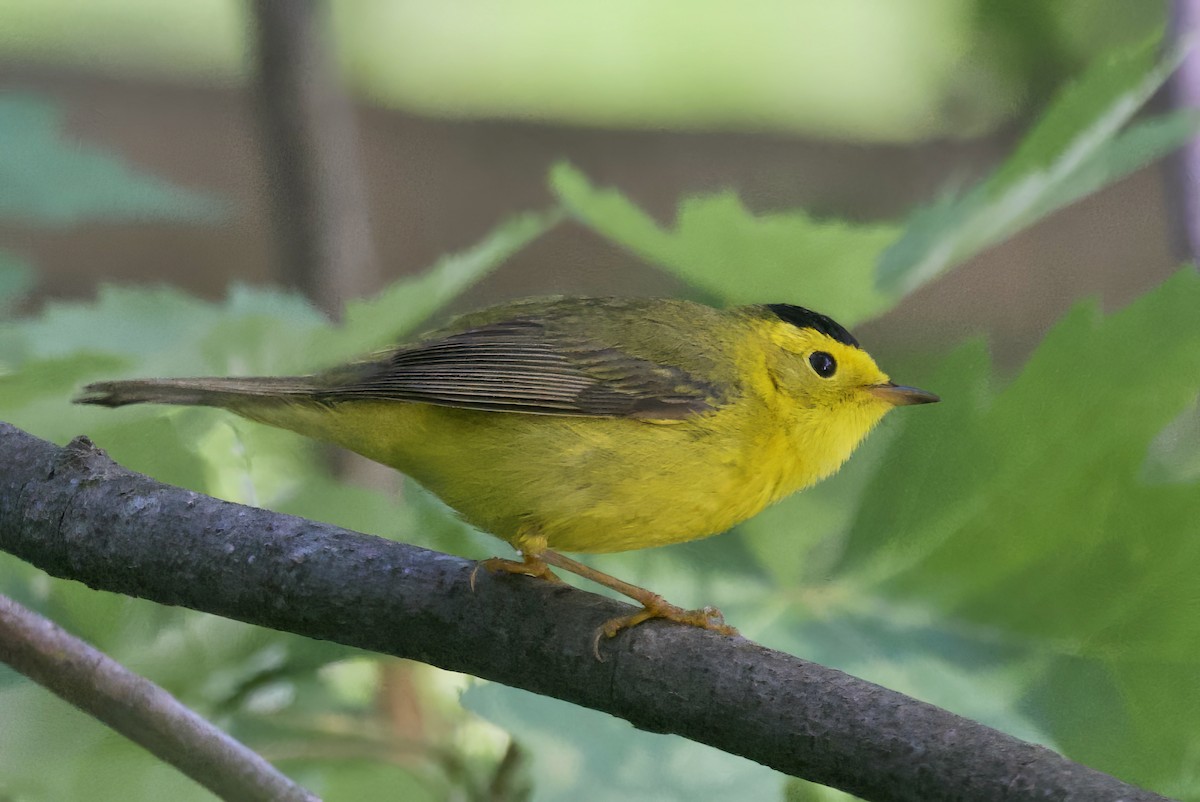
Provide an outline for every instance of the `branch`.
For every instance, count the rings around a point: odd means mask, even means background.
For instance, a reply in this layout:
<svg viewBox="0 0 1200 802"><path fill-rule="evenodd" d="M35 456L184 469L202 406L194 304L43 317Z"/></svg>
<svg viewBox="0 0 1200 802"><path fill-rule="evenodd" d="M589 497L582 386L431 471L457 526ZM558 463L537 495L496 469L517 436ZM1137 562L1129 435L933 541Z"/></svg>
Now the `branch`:
<svg viewBox="0 0 1200 802"><path fill-rule="evenodd" d="M251 5L255 23L257 67L255 79L262 126L263 154L268 169L270 196L282 275L330 315L337 315L346 299L365 296L376 290L378 278L372 242L367 196L359 166L357 133L352 102L340 84L325 39L320 12L329 11L319 0L255 0Z"/></svg>
<svg viewBox="0 0 1200 802"><path fill-rule="evenodd" d="M167 691L129 670L46 619L5 596L0 596L0 660L154 754L225 800L237 802L313 802L319 799L276 770L269 762L179 702Z"/></svg>
<svg viewBox="0 0 1200 802"><path fill-rule="evenodd" d="M0 547L55 575L109 590L440 666L608 712L650 732L675 733L797 776L883 802L962 800L1133 802L1165 799L954 714L838 672L740 639L663 623L648 622L606 644L607 660L599 663L591 654L591 634L603 621L629 610L627 605L564 586L480 572L474 593L469 589L470 561L297 518L229 503L159 483L116 465L82 437L62 449L0 423Z"/></svg>
<svg viewBox="0 0 1200 802"><path fill-rule="evenodd" d="M1194 138L1164 162L1168 192L1168 209L1171 216L1174 251L1183 261L1190 261L1200 268L1200 138ZM1200 43L1194 40L1200 32L1200 0L1173 0L1166 41L1167 48L1182 46L1187 47L1182 63L1168 81L1168 95L1171 106L1176 109L1200 108Z"/></svg>

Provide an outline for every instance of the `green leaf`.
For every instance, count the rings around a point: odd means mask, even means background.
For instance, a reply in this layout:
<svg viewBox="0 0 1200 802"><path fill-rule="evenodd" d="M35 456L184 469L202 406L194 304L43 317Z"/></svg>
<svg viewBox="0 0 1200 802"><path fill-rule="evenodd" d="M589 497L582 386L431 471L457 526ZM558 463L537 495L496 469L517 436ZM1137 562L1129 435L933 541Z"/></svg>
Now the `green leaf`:
<svg viewBox="0 0 1200 802"><path fill-rule="evenodd" d="M1151 444L1142 476L1147 483L1195 482L1200 479L1200 404L1195 404L1163 429Z"/></svg>
<svg viewBox="0 0 1200 802"><path fill-rule="evenodd" d="M427 802L466 797L442 786L448 783L431 779L432 772L401 765L391 765L383 760L371 759L373 755L365 748L359 748L363 756L339 759L319 755L305 759L283 760L281 767L295 775L298 781L322 799L333 800L378 800L391 799Z"/></svg>
<svg viewBox="0 0 1200 802"><path fill-rule="evenodd" d="M131 220L172 220L212 222L224 215L224 204L206 194L173 186L165 181L141 174L115 157L63 135L62 115L54 105L31 95L0 94L0 168L0 217L48 225L67 225L86 220L114 221Z"/></svg>
<svg viewBox="0 0 1200 802"><path fill-rule="evenodd" d="M1034 663L1024 645L1014 639L1002 640L983 627L965 627L944 619L931 619L925 607L863 598L812 615L808 621L766 634L770 645L939 706L1032 742L1053 745L1052 737L1018 702L1026 691Z"/></svg>
<svg viewBox="0 0 1200 802"><path fill-rule="evenodd" d="M20 721L20 726L0 727L0 794L10 799L49 800L83 799L140 802L168 799L184 802L210 802L212 795L180 772L32 682L23 682L0 689L0 704L6 712L6 721Z"/></svg>
<svg viewBox="0 0 1200 802"><path fill-rule="evenodd" d="M653 799L778 799L784 778L776 772L739 757L672 735L660 735L636 730L627 721L554 699L491 683L476 682L463 695L464 706L511 732L531 758L537 799L545 801L583 799L607 802L647 798L647 789L653 789Z"/></svg>
<svg viewBox="0 0 1200 802"><path fill-rule="evenodd" d="M868 487L838 575L861 595L928 606L939 618L993 628L1022 639L1049 658L1073 657L1096 663L1091 671L1111 674L1115 695L1103 700L1131 722L1128 731L1107 733L1124 748L1097 767L1152 786L1178 774L1178 766L1199 748L1200 695L1175 694L1175 710L1162 695L1163 677L1178 672L1200 675L1200 618L1195 613L1195 577L1200 574L1200 542L1194 534L1200 515L1200 480L1151 485L1142 479L1148 449L1165 426L1191 407L1200 391L1200 329L1194 312L1200 305L1200 276L1188 268L1123 310L1103 318L1090 303L1075 308L1048 335L1017 377L998 392L986 388L988 370L971 348L950 359L934 384L945 401L922 415L908 415L885 465ZM1070 741L1072 716L1058 715L1049 724L1056 737Z"/></svg>
<svg viewBox="0 0 1200 802"><path fill-rule="evenodd" d="M30 359L70 356L80 350L126 356L137 361L140 375L169 375L233 373L273 369L286 358L295 359L297 335L328 324L324 317L297 293L235 285L224 303L210 303L169 287L101 285L95 301L50 301L38 317L9 325L19 331Z"/></svg>
<svg viewBox="0 0 1200 802"><path fill-rule="evenodd" d="M582 173L567 164L558 164L551 172L550 183L557 196L578 221L640 256L667 269L698 288L729 304L793 301L827 312L849 326L883 313L898 300L899 294L881 291L874 286L874 265L885 247L899 235L899 228L888 224L856 224L835 220L817 220L801 211L756 216L745 209L737 197L729 193L687 199L681 202L674 230L664 229L616 190L596 190Z"/></svg>
<svg viewBox="0 0 1200 802"><path fill-rule="evenodd" d="M35 361L23 364L19 372L0 372L0 408L10 413L39 399L48 396L62 398L68 396L87 378L119 372L129 364L128 360L114 355L79 352L74 355Z"/></svg>
<svg viewBox="0 0 1200 802"><path fill-rule="evenodd" d="M309 367L324 366L358 356L402 338L456 297L528 244L555 226L563 217L558 209L543 213L527 213L515 216L490 232L482 241L465 251L444 257L420 276L398 280L372 299L348 302L345 309L344 321L339 328L320 333L303 352Z"/></svg>
<svg viewBox="0 0 1200 802"><path fill-rule="evenodd" d="M1197 756L1200 745L1193 722L1200 707L1200 686L1194 681L1198 671L1196 660L1172 661L1144 659L1133 653L1105 660L1065 655L1048 664L1039 681L1032 686L1025 707L1038 710L1055 731L1058 745L1076 760L1105 770L1131 782L1149 787L1173 799L1192 800L1200 798Z"/></svg>
<svg viewBox="0 0 1200 802"><path fill-rule="evenodd" d="M903 236L883 255L878 268L878 284L883 291L895 294L907 293L990 246L1035 223L1056 210L1124 176L1175 149L1200 131L1200 112L1184 110L1143 121L1123 131L1146 101L1160 88L1182 60L1179 50L1157 59L1158 40L1119 52L1098 63L1059 95L1018 148L999 170L960 199L946 198L912 215Z"/></svg>
<svg viewBox="0 0 1200 802"><path fill-rule="evenodd" d="M220 317L218 306L189 296L174 288L101 285L94 301L50 301L38 317L15 322L28 345L30 358L72 357L79 350L122 355L147 360L160 352L185 352L192 340L216 326Z"/></svg>

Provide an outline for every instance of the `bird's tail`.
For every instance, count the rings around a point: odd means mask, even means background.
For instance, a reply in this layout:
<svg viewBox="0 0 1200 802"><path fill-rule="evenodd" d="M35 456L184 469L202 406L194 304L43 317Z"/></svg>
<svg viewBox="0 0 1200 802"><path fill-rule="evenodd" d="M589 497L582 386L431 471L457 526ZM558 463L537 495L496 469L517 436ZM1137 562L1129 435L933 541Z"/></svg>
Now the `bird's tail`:
<svg viewBox="0 0 1200 802"><path fill-rule="evenodd" d="M90 404L112 407L143 403L208 406L235 409L240 406L266 400L299 401L312 398L316 389L310 377L290 377L268 378L249 377L245 378L192 378L146 379L100 382L87 385L79 396L74 399L75 403Z"/></svg>

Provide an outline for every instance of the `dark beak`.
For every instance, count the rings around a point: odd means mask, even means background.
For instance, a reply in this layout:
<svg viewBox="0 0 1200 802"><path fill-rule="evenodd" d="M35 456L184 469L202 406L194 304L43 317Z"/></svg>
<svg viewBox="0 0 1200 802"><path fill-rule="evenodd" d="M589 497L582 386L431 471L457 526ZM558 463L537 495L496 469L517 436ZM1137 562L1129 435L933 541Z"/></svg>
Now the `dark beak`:
<svg viewBox="0 0 1200 802"><path fill-rule="evenodd" d="M869 392L878 398L896 406L913 405L939 402L940 398L936 394L913 387L902 386L889 382L884 384L872 385L866 388Z"/></svg>

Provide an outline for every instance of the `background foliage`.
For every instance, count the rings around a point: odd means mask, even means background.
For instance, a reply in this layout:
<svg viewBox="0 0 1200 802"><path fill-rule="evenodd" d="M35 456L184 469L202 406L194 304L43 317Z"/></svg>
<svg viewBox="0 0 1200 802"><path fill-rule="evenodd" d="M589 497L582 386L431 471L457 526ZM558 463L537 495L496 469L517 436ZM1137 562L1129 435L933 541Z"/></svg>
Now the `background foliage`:
<svg viewBox="0 0 1200 802"><path fill-rule="evenodd" d="M1075 70L1117 42L1152 34L1162 22L1166 5L1162 0L1049 0L1037 4L1004 0L906 0L900 3L749 0L733 3L663 0L650 4L632 0L510 0L502 5L480 3L430 4L421 0L360 0L331 4L332 24L345 72L358 92L384 104L437 116L462 117L514 116L620 128L721 129L798 132L866 141L912 141L930 137L978 135L1041 103L1056 87L1057 77ZM168 79L224 83L240 81L251 71L253 30L247 4L233 0L195 0L183 5L144 0L40 0L0 0L0 56L59 65L77 65L115 75L157 75Z"/></svg>
<svg viewBox="0 0 1200 802"><path fill-rule="evenodd" d="M589 562L687 605L718 604L747 636L920 697L1180 799L1200 800L1200 636L1195 615L1200 546L1193 533L1200 510L1200 432L1194 410L1200 387L1200 278L1188 268L1126 308L1105 314L1085 299L1057 325L1015 374L999 375L982 341L961 342L946 353L914 353L886 366L900 379L939 391L945 402L916 414L894 415L839 476L773 508L728 536L678 547L597 558ZM787 299L823 309L849 325L868 321L978 250L1163 153L1197 130L1194 116L1178 115L1130 122L1132 112L1163 80L1175 58L1154 59L1153 44L1109 55L1058 98L1005 166L975 187L899 222L866 223L824 219L802 210L755 216L730 194L683 199L673 225L662 226L613 189L596 189L577 169L561 164L548 179L563 208L514 218L474 248L347 310L336 327L294 294L234 286L223 303L206 303L162 287L107 287L91 302L50 302L33 317L6 316L0 326L0 411L14 424L60 443L83 431L130 468L203 492L478 558L504 551L498 542L468 529L416 487L398 496L335 481L319 447L211 410L135 408L117 412L67 406L73 390L87 381L118 376L283 373L317 368L414 332L459 292L567 216L685 280L696 297L717 303ZM830 799L834 794L684 740L636 732L622 721L503 687L52 580L6 555L0 558L0 588L157 681L331 800L519 797L617 799L759 798ZM0 707L23 728L0 727L0 793L16 799L200 799L204 792L34 686L0 669ZM0 98L4 130L56 166L52 195L29 191L30 180L0 180L0 213L44 222L158 214L213 220L223 206L59 141L53 111L33 98ZM15 256L0 254L0 309L12 308L33 275ZM21 176L20 149L0 149L0 176ZM380 707L420 700L405 730ZM85 171L102 171L107 195L98 199Z"/></svg>

